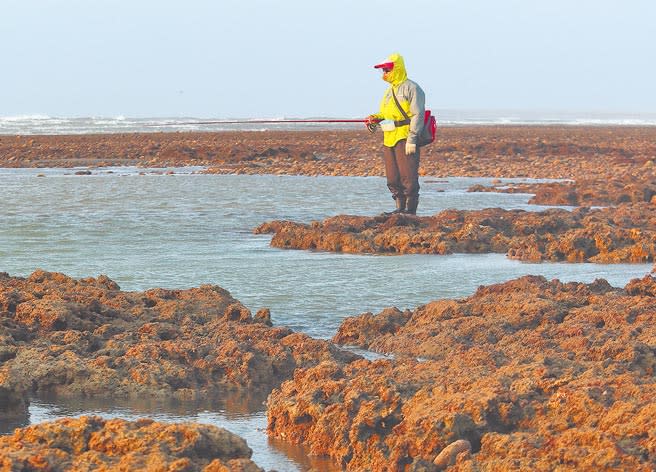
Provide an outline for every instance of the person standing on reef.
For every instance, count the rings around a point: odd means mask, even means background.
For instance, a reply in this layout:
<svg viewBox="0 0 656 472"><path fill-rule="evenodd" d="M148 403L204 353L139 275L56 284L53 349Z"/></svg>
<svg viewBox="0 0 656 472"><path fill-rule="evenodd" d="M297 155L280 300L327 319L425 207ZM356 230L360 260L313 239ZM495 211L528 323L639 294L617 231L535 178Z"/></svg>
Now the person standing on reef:
<svg viewBox="0 0 656 472"><path fill-rule="evenodd" d="M416 215L419 197L419 184L418 177L420 152L417 143L417 136L423 126L425 107L425 94L419 85L408 78L403 58L400 54L394 53L384 61L373 67L382 71L382 79L390 84L381 101L379 112L367 117L366 124L371 129L379 123L384 133L384 162L388 187L396 204L396 210L387 214L402 213Z"/></svg>

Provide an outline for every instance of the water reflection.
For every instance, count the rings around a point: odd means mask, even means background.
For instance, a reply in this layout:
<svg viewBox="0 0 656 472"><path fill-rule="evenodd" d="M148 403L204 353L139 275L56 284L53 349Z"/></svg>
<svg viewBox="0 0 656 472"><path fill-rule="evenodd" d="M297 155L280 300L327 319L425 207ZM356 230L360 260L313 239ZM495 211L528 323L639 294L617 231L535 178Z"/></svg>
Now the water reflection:
<svg viewBox="0 0 656 472"><path fill-rule="evenodd" d="M0 422L0 434L12 433L15 428L62 418L95 415L105 418L120 418L132 421L137 419L146 417L161 422L193 422L214 425L228 430L244 438L253 452L252 458L260 467L282 471L304 471L313 469L330 472L341 470L331 458L311 456L306 448L269 439L266 434L265 393L247 394L228 392L202 400L189 401L173 399L155 399L151 398L119 399L79 398L44 395L33 398L29 410L29 416L12 422Z"/></svg>

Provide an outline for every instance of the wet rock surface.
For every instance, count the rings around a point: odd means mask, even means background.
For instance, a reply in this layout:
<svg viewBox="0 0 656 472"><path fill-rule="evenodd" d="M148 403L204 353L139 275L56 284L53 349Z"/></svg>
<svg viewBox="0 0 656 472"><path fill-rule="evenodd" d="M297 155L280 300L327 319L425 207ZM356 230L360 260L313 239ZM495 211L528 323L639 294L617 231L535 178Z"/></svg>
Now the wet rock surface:
<svg viewBox="0 0 656 472"><path fill-rule="evenodd" d="M0 420L7 421L21 419L27 417L29 404L26 393L27 388L22 379L11 376L6 372L0 372Z"/></svg>
<svg viewBox="0 0 656 472"><path fill-rule="evenodd" d="M350 253L423 254L476 253L505 253L511 258L526 261L554 261L611 263L630 262L652 262L656 253L656 206L644 203L637 205L624 205L617 208L597 209L582 208L574 210L554 209L538 212L515 210L489 209L472 211L462 210L445 210L433 216L421 217L402 215L368 217L342 215L307 224L285 221L266 222L255 229L255 233L273 233L271 245L280 248L330 251Z"/></svg>
<svg viewBox="0 0 656 472"><path fill-rule="evenodd" d="M314 452L334 456L348 470L462 470L634 470L652 470L656 451L656 382L653 375L656 364L656 280L650 277L630 282L624 289L614 288L601 279L590 284L548 281L542 277L529 276L508 282L480 288L471 298L435 301L407 313L390 308L375 316L369 313L345 320L334 340L396 355L394 360L358 361L344 366L329 362L295 372L294 378L273 392L268 401L269 435L310 446Z"/></svg>
<svg viewBox="0 0 656 472"><path fill-rule="evenodd" d="M207 166L214 173L333 175L383 175L381 133L370 134L363 128L358 130L312 131L251 131L147 133L52 136L0 136L0 167L53 167L135 165L150 167L193 165ZM421 150L421 173L432 176L471 176L555 178L580 180L617 178L630 170L639 168L652 173L656 156L656 129L652 127L498 126L440 127L437 142Z"/></svg>
<svg viewBox="0 0 656 472"><path fill-rule="evenodd" d="M358 356L338 349L329 342L317 340L283 327L272 327L268 310L262 310L256 317L224 289L210 284L186 290L153 289L142 292L123 292L115 282L104 276L76 280L60 273L37 271L25 279L0 273L0 353L0 395L10 400L6 413L24 407L26 394L52 394L61 396L168 397L191 399L217 394L225 390L267 391L291 375L295 368L310 366L329 359L342 363L352 360Z"/></svg>
<svg viewBox="0 0 656 472"><path fill-rule="evenodd" d="M106 420L94 416L75 419L64 419L18 429L10 436L0 436L0 464L4 470L47 471L68 471L115 470L128 471L149 470L218 472L222 471L255 472L264 471L249 459L252 452L243 439L221 428L193 423L165 424L146 419L130 422L119 419Z"/></svg>
<svg viewBox="0 0 656 472"><path fill-rule="evenodd" d="M620 177L614 176L609 178L591 179L582 179L575 182L573 181L527 184L523 183L517 184L490 186L479 185L471 187L468 191L477 192L525 193L534 194L529 200L530 204L549 205L580 206L613 206L628 203L639 203L643 202L656 203L656 175L653 170L653 166L648 166L644 169L637 169Z"/></svg>

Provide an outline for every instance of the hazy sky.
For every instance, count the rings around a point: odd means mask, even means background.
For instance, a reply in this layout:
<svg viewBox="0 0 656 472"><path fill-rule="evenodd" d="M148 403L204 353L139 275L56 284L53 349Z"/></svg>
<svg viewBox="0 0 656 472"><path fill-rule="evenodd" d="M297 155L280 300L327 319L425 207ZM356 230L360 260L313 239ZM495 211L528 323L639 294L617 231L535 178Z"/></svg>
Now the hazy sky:
<svg viewBox="0 0 656 472"><path fill-rule="evenodd" d="M2 72L0 76L0 116L39 114L54 116L199 117L360 117L375 111L386 85L372 66L394 51L404 55L410 77L423 86L432 109L539 109L585 111L656 112L656 0L327 0L237 0L0 0L0 45L2 52Z"/></svg>

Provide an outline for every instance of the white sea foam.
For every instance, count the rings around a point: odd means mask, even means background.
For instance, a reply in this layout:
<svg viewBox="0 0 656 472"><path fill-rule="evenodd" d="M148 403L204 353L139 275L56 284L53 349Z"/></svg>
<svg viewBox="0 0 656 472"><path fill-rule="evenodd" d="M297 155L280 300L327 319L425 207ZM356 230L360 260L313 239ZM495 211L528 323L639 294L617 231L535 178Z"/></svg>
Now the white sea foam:
<svg viewBox="0 0 656 472"><path fill-rule="evenodd" d="M55 117L37 114L0 117L0 135L73 134L175 131L217 131L240 130L253 131L288 130L359 129L362 125L358 123L287 123L286 120L307 119L337 119L333 117L293 118L281 116L272 118L218 119L206 119L190 117L166 117L132 118L121 115L110 117L95 116L91 117ZM495 125L542 125L629 126L656 126L656 113L629 114L625 113L595 113L518 111L498 110L445 110L433 109L440 126ZM241 123L222 123L222 121L241 121ZM261 124L262 119L272 123ZM218 121L218 123L204 123L208 121Z"/></svg>

